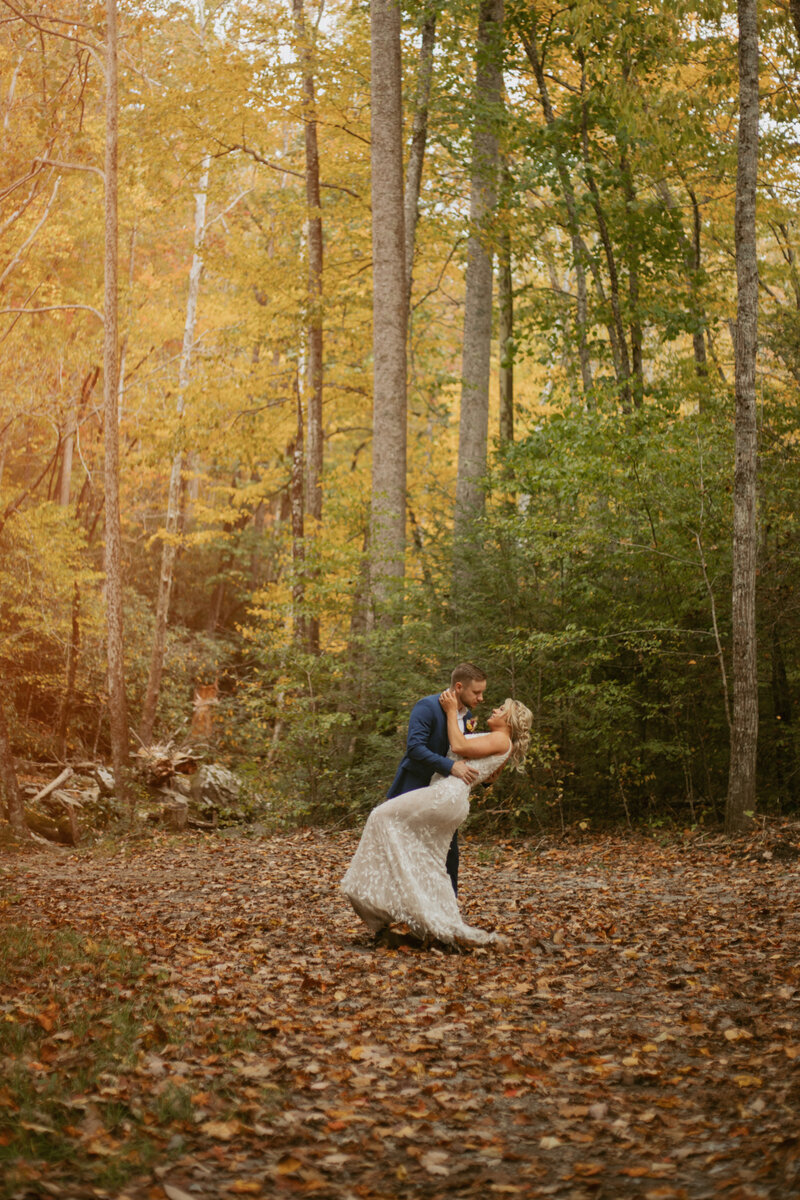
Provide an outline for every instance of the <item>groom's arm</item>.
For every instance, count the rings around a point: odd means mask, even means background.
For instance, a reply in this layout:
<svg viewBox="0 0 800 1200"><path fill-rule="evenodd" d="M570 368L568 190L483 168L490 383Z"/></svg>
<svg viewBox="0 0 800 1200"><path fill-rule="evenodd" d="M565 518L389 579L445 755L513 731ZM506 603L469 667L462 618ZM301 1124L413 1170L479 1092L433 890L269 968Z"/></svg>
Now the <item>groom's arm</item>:
<svg viewBox="0 0 800 1200"><path fill-rule="evenodd" d="M430 702L420 701L413 707L409 720L406 751L409 758L430 768L434 772L444 775L450 775L454 764L453 760L438 754L430 748L429 742L433 738L438 716Z"/></svg>

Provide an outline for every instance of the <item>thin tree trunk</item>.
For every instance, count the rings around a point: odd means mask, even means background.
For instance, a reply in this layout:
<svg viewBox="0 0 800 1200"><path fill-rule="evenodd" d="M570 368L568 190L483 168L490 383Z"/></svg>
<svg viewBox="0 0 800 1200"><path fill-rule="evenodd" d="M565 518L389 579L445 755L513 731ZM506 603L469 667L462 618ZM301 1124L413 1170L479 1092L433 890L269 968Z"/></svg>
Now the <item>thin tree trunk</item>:
<svg viewBox="0 0 800 1200"><path fill-rule="evenodd" d="M178 419L177 448L173 456L168 491L166 520L163 538L155 621L148 679L139 729L139 737L143 745L148 746L152 739L164 662L170 600L178 545L184 453L182 427L185 404L185 391L189 383L192 352L195 335L198 301L203 267L202 250L206 226L206 211L211 157L205 156L195 197L195 219L193 255L191 264L182 349L179 371L179 386L176 410Z"/></svg>
<svg viewBox="0 0 800 1200"><path fill-rule="evenodd" d="M499 237L498 268L499 350L499 435L501 443L513 443L514 433L514 357L513 284L510 229L506 226Z"/></svg>
<svg viewBox="0 0 800 1200"><path fill-rule="evenodd" d="M629 411L631 406L631 392L630 387L631 369L627 343L621 312L619 279L614 251L589 151L588 126L588 108L585 96L585 56L580 49L577 55L581 66L581 141L584 172L601 242L604 249L609 278L610 297L616 341L619 367L618 371L623 411Z"/></svg>
<svg viewBox="0 0 800 1200"><path fill-rule="evenodd" d="M481 483L486 468L492 323L493 252L490 240L490 228L497 202L499 148L497 132L498 117L503 95L502 62L503 0L481 0L476 47L475 107L470 208L470 233L467 252L458 469L455 512L455 542L465 538L471 522L482 513L484 499Z"/></svg>
<svg viewBox="0 0 800 1200"><path fill-rule="evenodd" d="M692 205L693 221L693 229L691 242L679 222L677 228L677 235L683 254L689 287L689 305L694 327L692 333L695 371L700 378L708 375L708 365L704 332L707 326L706 319L697 294L698 288L698 279L702 260L701 223L698 200L694 192L687 184L687 191ZM660 180L655 187L664 206L670 213L674 214L678 204L665 180Z"/></svg>
<svg viewBox="0 0 800 1200"><path fill-rule="evenodd" d="M623 144L620 148L620 166L627 219L624 233L628 262L628 291L630 306L630 319L629 323L631 346L633 391L634 406L640 407L643 401L643 334L639 312L640 291L639 286L639 256L632 218L637 198L626 148Z"/></svg>
<svg viewBox="0 0 800 1200"><path fill-rule="evenodd" d="M111 747L117 799L123 803L127 800L128 723L124 668L123 599L119 480L119 442L117 377L118 355L118 80L116 0L106 0L107 26L106 53L105 231L104 342L104 463L105 485L105 555L109 708Z"/></svg>
<svg viewBox="0 0 800 1200"><path fill-rule="evenodd" d="M707 376L708 371L704 331L706 324L705 314L702 309L698 294L702 255L702 243L701 239L702 225L698 201L695 193L689 186L688 191L692 205L693 219L693 234L691 246L691 255L687 262L689 272L692 313L697 327L693 329L693 348L696 372L701 377Z"/></svg>
<svg viewBox="0 0 800 1200"><path fill-rule="evenodd" d="M588 309L585 264L593 265L593 259L581 238L578 216L578 208L573 185L560 144L554 140L554 157L566 209L576 281L577 311L576 320L580 368L584 398L591 395L592 377L587 335ZM530 8L530 26L523 26L518 16L516 26L526 54L535 74L543 113L547 125L552 130L556 122L535 31L536 15L535 8ZM609 338L616 365L618 360L616 349L616 334L609 328ZM599 274L595 264L593 272L598 283L598 294L603 301L604 295Z"/></svg>
<svg viewBox="0 0 800 1200"><path fill-rule="evenodd" d="M73 585L73 595L71 621L71 637L67 652L65 689L60 707L56 740L57 755L62 759L66 757L67 736L69 725L69 720L74 698L78 659L80 651L80 589L76 580Z"/></svg>
<svg viewBox="0 0 800 1200"><path fill-rule="evenodd" d="M70 500L75 435L77 431L76 412L76 407L73 403L68 414L62 449L61 470L59 482L59 505L65 508L69 506Z"/></svg>
<svg viewBox="0 0 800 1200"><path fill-rule="evenodd" d="M78 657L80 649L80 592L78 581L73 582L73 593L70 643L67 648L65 689L60 705L56 738L56 753L62 759L65 755L69 717L74 695ZM69 507L70 500L73 450L74 439L77 428L77 406L73 406L69 415L65 437L59 493L59 502L61 507ZM81 389L84 393L93 374L91 371Z"/></svg>
<svg viewBox="0 0 800 1200"><path fill-rule="evenodd" d="M371 170L373 269L373 449L371 507L371 591L373 600L379 607L387 601L404 573L406 462L406 367L407 293L405 275L404 198L402 159L401 13L396 0L371 0Z"/></svg>
<svg viewBox="0 0 800 1200"><path fill-rule="evenodd" d="M20 790L18 784L3 700L0 698L0 790L2 794L3 805L0 811L4 811L11 826L20 835L27 835L24 817L24 810Z"/></svg>
<svg viewBox="0 0 800 1200"><path fill-rule="evenodd" d="M756 372L758 310L758 273L756 235L756 204L759 106L758 87L759 48L756 0L739 0L739 115L735 233L737 276L737 335L735 341L735 390L736 394L732 606L734 697L729 779L725 821L728 834L740 831L750 823L748 815L756 809L756 766L758 723L758 696L756 614L757 505L757 427Z"/></svg>
<svg viewBox="0 0 800 1200"><path fill-rule="evenodd" d="M299 373L295 381L296 403L296 432L292 455L292 469L290 489L291 502L292 554L293 565L292 606L294 637L295 645L300 649L306 649L308 641L308 628L305 612L305 552L304 529L304 425Z"/></svg>
<svg viewBox="0 0 800 1200"><path fill-rule="evenodd" d="M429 0L422 22L411 140L406 171L404 202L405 226L405 259L407 303L410 308L415 242L422 174L427 137L429 103L433 71L433 57L440 0Z"/></svg>
<svg viewBox="0 0 800 1200"><path fill-rule="evenodd" d="M317 527L322 517L323 421L323 236L313 50L305 22L303 0L292 0L303 80L303 113L305 144L305 173L307 221L308 279L307 373L309 392L307 406L305 463L306 481L305 507L307 515L312 519L314 533L320 533ZM307 623L309 648L313 653L319 650L319 619L311 616Z"/></svg>

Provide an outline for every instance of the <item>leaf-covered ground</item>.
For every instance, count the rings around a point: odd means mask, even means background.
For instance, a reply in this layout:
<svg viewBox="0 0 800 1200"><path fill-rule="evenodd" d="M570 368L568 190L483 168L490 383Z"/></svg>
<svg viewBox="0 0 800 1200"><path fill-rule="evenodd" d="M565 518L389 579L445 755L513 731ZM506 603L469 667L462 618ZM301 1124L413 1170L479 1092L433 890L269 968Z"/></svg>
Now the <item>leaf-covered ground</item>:
<svg viewBox="0 0 800 1200"><path fill-rule="evenodd" d="M467 920L508 933L511 947L452 954L404 942L376 948L337 891L356 836L307 832L268 838L162 838L128 842L115 851L14 854L0 863L4 958L0 961L0 1195L24 1197L206 1198L308 1193L321 1198L502 1197L777 1198L800 1195L800 957L797 849L783 842L765 857L758 847L688 837L665 846L644 838L594 838L572 843L465 843L461 900Z"/></svg>

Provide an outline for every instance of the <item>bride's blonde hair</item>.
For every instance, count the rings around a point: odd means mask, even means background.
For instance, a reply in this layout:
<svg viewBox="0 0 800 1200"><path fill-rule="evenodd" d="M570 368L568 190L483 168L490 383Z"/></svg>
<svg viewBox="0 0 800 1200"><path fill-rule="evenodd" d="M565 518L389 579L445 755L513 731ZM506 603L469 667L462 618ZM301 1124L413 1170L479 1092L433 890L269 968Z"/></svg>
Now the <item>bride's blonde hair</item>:
<svg viewBox="0 0 800 1200"><path fill-rule="evenodd" d="M531 711L519 701L508 697L501 707L508 723L512 744L512 749L508 761L519 771L524 770L524 763L530 740L530 733L533 717Z"/></svg>

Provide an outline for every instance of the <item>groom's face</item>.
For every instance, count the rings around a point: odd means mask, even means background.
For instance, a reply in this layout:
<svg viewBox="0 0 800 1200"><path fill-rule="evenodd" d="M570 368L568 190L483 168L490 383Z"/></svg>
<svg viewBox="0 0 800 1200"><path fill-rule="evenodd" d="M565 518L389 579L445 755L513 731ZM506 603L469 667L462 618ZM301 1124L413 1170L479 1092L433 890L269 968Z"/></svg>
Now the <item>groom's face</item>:
<svg viewBox="0 0 800 1200"><path fill-rule="evenodd" d="M478 705L483 701L486 684L485 680L471 680L464 682L457 682L455 686L455 690L461 706L470 709Z"/></svg>

